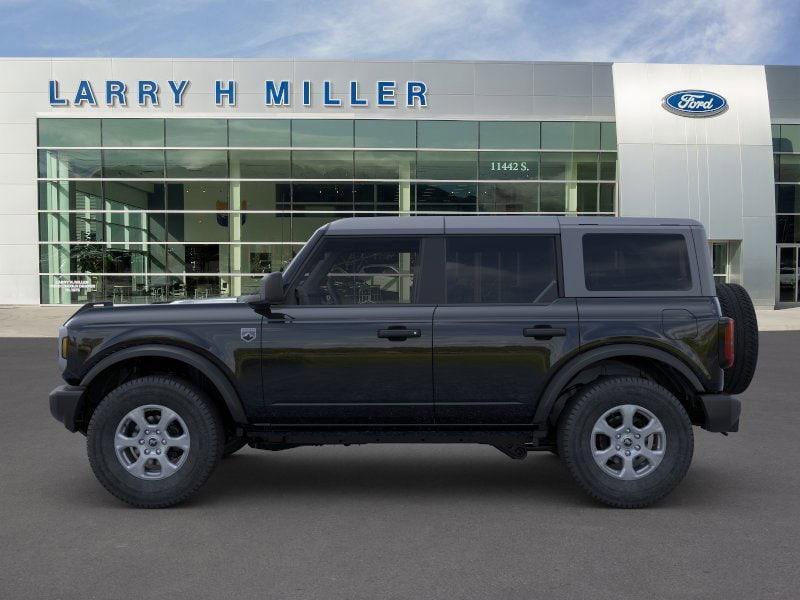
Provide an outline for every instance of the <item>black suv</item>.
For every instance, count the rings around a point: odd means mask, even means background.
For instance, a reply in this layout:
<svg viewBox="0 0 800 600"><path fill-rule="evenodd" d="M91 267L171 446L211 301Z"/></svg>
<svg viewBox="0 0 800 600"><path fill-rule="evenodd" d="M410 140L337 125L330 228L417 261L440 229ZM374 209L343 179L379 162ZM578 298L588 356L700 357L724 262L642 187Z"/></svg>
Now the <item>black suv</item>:
<svg viewBox="0 0 800 600"><path fill-rule="evenodd" d="M696 221L659 219L446 216L343 219L320 228L284 270L266 275L256 296L150 305L86 304L60 328L59 361L66 384L50 393L51 413L70 430L86 434L90 464L101 483L115 496L138 507L164 507L184 500L205 482L220 459L246 445L271 451L307 445L382 443L475 443L492 445L515 460L536 449L557 453L579 484L594 497L616 507L642 507L664 497L685 476L693 454L693 425L724 434L738 429L741 402L733 396L748 387L757 361L757 326L751 301L740 285L715 285L704 228Z"/></svg>

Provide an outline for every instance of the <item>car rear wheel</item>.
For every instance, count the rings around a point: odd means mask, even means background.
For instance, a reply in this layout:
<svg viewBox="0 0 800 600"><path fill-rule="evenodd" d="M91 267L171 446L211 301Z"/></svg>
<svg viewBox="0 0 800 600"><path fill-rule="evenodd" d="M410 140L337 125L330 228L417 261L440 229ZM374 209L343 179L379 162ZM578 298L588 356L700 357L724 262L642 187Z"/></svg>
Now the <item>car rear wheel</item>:
<svg viewBox="0 0 800 600"><path fill-rule="evenodd" d="M558 437L559 456L575 479L591 496L608 505L623 508L635 508L647 506L666 496L685 476L693 456L693 436L691 423L685 410L674 396L657 384L644 378L617 377L599 381L587 386L566 406L559 420Z"/></svg>
<svg viewBox="0 0 800 600"><path fill-rule="evenodd" d="M731 394L739 394L745 391L751 382L755 372L758 356L759 342L757 318L751 298L745 289L737 284L729 284L717 283L716 291L723 315L734 320L734 364L724 372L724 391Z"/></svg>
<svg viewBox="0 0 800 600"><path fill-rule="evenodd" d="M217 409L202 392L185 381L169 376L149 376L126 382L108 394L93 413L87 432L87 448L90 464L98 480L110 493L133 506L145 508L162 508L182 502L205 483L222 455L224 435Z"/></svg>

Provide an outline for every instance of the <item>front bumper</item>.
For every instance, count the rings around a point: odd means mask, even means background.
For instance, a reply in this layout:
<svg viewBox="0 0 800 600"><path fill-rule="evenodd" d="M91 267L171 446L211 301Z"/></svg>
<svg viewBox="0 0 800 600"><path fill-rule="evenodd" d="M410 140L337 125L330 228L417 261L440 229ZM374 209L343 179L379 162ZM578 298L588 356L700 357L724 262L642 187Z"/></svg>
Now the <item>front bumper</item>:
<svg viewBox="0 0 800 600"><path fill-rule="evenodd" d="M63 385L52 390L49 396L50 410L53 417L64 425L69 431L74 432L77 430L77 420L80 413L80 409L85 388L80 386Z"/></svg>
<svg viewBox="0 0 800 600"><path fill-rule="evenodd" d="M720 432L725 433L738 431L741 408L741 402L737 397L726 394L704 394L699 396L702 405L705 418L702 428L711 432Z"/></svg>

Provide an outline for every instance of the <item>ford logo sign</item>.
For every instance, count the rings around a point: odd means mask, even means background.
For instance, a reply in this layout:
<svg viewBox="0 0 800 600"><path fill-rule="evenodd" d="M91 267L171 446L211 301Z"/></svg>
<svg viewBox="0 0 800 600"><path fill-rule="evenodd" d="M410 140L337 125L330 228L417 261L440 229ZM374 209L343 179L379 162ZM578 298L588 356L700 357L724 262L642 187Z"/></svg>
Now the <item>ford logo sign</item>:
<svg viewBox="0 0 800 600"><path fill-rule="evenodd" d="M700 90L681 90L666 95L663 99L662 104L665 109L675 114L690 117L707 117L719 114L727 110L728 106L727 100L720 95L712 92Z"/></svg>

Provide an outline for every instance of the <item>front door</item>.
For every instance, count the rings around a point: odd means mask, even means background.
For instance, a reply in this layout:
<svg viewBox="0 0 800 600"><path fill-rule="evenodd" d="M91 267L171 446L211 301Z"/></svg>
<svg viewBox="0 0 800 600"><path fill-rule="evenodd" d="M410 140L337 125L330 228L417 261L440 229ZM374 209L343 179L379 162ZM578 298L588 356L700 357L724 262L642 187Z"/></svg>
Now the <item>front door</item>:
<svg viewBox="0 0 800 600"><path fill-rule="evenodd" d="M432 345L432 319L435 305L421 303L420 272L424 250L423 240L415 236L392 238L350 238L332 236L326 239L302 267L297 280L287 292L298 304L274 308L270 317L263 320L262 373L267 416L270 423L363 425L374 424L417 424L433 422Z"/></svg>
<svg viewBox="0 0 800 600"><path fill-rule="evenodd" d="M575 299L560 298L557 269L557 237L552 235L529 235L525 236L452 236L446 237L446 302L436 309L434 317L434 366L436 422L452 424L531 423L536 406L536 400L554 363L579 346L579 326Z"/></svg>

